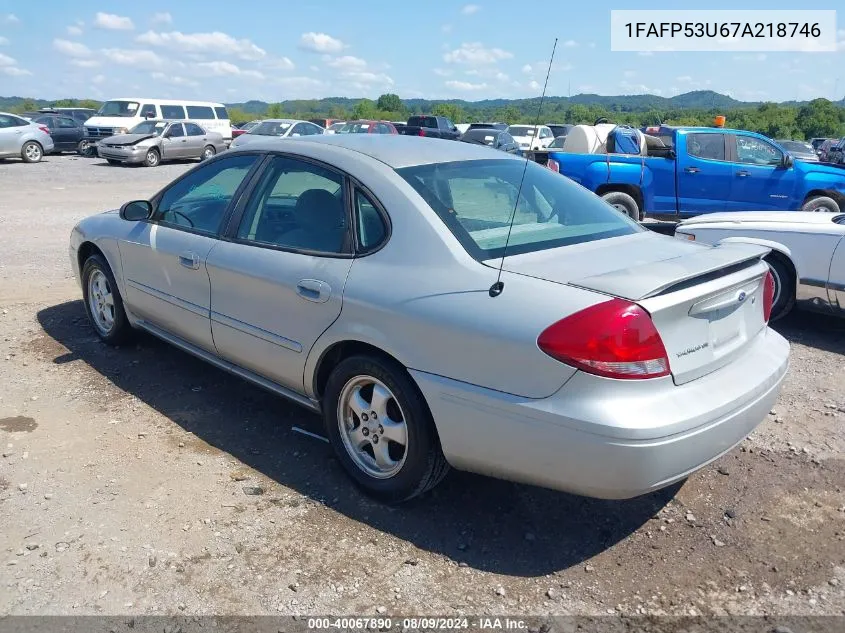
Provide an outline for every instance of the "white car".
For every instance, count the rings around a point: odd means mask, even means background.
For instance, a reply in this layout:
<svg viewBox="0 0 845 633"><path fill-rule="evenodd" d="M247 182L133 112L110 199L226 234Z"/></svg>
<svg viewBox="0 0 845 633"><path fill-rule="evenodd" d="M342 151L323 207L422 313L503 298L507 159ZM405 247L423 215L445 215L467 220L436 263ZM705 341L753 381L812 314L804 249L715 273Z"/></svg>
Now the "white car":
<svg viewBox="0 0 845 633"><path fill-rule="evenodd" d="M554 135L549 127L545 126L521 125L510 125L506 131L515 139L521 150L536 150L548 147L554 140Z"/></svg>
<svg viewBox="0 0 845 633"><path fill-rule="evenodd" d="M680 222L675 233L677 238L716 245L731 243L754 244L770 248L772 252L765 258L773 274L775 285L771 320L785 316L796 304L800 307L845 317L845 214L780 211L776 212L739 212L707 214Z"/></svg>
<svg viewBox="0 0 845 633"><path fill-rule="evenodd" d="M280 137L284 138L317 135L324 135L325 129L307 121L292 119L265 119L244 134L238 136L232 141L231 148L235 148L246 144L258 139L265 139L269 137Z"/></svg>
<svg viewBox="0 0 845 633"><path fill-rule="evenodd" d="M339 121L332 124L325 129L325 134L335 134L346 125L346 121Z"/></svg>

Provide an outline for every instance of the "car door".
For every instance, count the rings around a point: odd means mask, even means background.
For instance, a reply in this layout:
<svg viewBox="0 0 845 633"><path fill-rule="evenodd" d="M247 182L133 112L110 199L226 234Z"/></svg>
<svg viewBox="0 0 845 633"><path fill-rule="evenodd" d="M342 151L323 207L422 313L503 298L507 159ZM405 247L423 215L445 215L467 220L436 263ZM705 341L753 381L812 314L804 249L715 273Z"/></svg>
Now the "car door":
<svg viewBox="0 0 845 633"><path fill-rule="evenodd" d="M54 135L54 141L56 141L57 135L60 140L60 145L57 149L66 150L72 150L76 149L79 142L82 138L84 134L83 128L72 117L63 116L55 118L56 129L52 130Z"/></svg>
<svg viewBox="0 0 845 633"><path fill-rule="evenodd" d="M690 215L724 211L726 207L726 201L730 198L732 181L734 177L733 166L727 159L726 133L688 133L678 135L677 144L685 144L686 152L680 151L678 155L684 157L677 165L677 203L679 214Z"/></svg>
<svg viewBox="0 0 845 633"><path fill-rule="evenodd" d="M207 142L207 137L206 133L199 125L189 122L183 123L186 134L186 158L199 158Z"/></svg>
<svg viewBox="0 0 845 633"><path fill-rule="evenodd" d="M187 158L190 151L187 148L187 138L185 134L183 123L172 123L163 136L161 145L162 159L169 160Z"/></svg>
<svg viewBox="0 0 845 633"><path fill-rule="evenodd" d="M229 209L237 199L250 171L259 159L259 154L236 154L203 164L172 184L153 199L154 214L150 221L138 222L126 238L119 242L126 293L125 300L131 311L142 319L205 350L214 351L209 315L210 287L206 264L207 255L217 243L219 228Z"/></svg>
<svg viewBox="0 0 845 633"><path fill-rule="evenodd" d="M784 152L775 145L757 137L736 134L729 136L729 149L733 152L732 156L734 177L726 210L731 211L764 210L792 210L792 195L796 176L794 167L784 165Z"/></svg>
<svg viewBox="0 0 845 633"><path fill-rule="evenodd" d="M20 150L20 142L22 127L19 126L17 117L8 115L0 114L0 155L17 154Z"/></svg>
<svg viewBox="0 0 845 633"><path fill-rule="evenodd" d="M233 220L228 240L222 242L211 252L207 263L211 287L211 329L220 356L290 389L302 392L304 366L309 351L317 339L340 314L345 281L352 262L349 203L344 176L330 167L295 158L278 156L272 159L259 177L249 200L243 201Z"/></svg>
<svg viewBox="0 0 845 633"><path fill-rule="evenodd" d="M845 235L839 241L834 251L829 270L828 288L829 300L833 309L841 315L845 315ZM837 218L837 223L841 225L845 225L845 216Z"/></svg>

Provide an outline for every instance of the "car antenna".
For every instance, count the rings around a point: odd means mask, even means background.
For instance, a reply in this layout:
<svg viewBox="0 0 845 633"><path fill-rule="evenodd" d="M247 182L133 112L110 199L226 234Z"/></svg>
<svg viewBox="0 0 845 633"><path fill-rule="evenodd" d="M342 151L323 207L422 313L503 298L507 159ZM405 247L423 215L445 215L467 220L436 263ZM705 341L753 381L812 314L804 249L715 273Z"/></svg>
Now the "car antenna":
<svg viewBox="0 0 845 633"><path fill-rule="evenodd" d="M501 280L502 273L507 250L516 214L527 169L528 161L526 157L515 201L513 211L510 218L510 222L496 281L489 289L489 295L491 298L499 296L503 292L504 284ZM540 124L540 117L550 74L556 49L558 38L555 38L547 73L539 103L537 116L535 126L535 135Z"/></svg>

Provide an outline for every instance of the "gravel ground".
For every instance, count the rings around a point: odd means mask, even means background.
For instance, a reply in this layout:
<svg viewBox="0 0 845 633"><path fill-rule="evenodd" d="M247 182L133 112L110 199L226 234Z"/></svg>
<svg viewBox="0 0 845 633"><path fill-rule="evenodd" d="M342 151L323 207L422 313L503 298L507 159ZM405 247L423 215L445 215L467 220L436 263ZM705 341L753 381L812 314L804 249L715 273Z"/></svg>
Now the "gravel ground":
<svg viewBox="0 0 845 633"><path fill-rule="evenodd" d="M625 503L597 501L455 472L430 496L399 509L384 508L355 492L323 443L290 431L292 425L319 431L318 418L145 335L130 347L112 349L99 343L87 322L68 262L67 241L71 226L82 217L155 192L191 164L115 169L98 160L61 156L36 165L0 161L0 503L0 614L441 614L472 613L526 615L571 614L845 614L845 470L842 427L845 416L845 321L797 313L775 327L792 341L792 366L779 403L758 430L741 446L682 485Z"/></svg>

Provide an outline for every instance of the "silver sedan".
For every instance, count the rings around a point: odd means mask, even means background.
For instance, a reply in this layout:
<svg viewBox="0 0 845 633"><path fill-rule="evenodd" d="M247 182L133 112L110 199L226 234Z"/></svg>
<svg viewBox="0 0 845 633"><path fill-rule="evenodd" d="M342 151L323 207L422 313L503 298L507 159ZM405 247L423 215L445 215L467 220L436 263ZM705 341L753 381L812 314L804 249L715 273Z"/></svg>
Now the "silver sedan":
<svg viewBox="0 0 845 633"><path fill-rule="evenodd" d="M159 120L147 120L138 124L126 134L117 135L105 138L98 142L96 147L98 156L106 159L110 164L135 163L153 167L166 160L195 159L206 160L225 150L226 145L220 133L206 130L198 124L190 122Z"/></svg>
<svg viewBox="0 0 845 633"><path fill-rule="evenodd" d="M44 155L53 151L54 143L47 127L42 125L9 113L0 112L0 158L19 157L25 162L30 163L40 162Z"/></svg>
<svg viewBox="0 0 845 633"><path fill-rule="evenodd" d="M91 323L101 339L117 345L138 328L320 414L339 461L362 489L387 502L401 502L434 487L452 467L597 497L627 499L683 479L742 441L765 417L775 401L788 367L789 343L768 327L774 283L763 258L769 249L751 244L728 244L715 248L648 232L575 183L531 162L468 144L402 136L322 135L308 139L258 140L198 166L154 196L81 221L72 232L69 254Z"/></svg>

